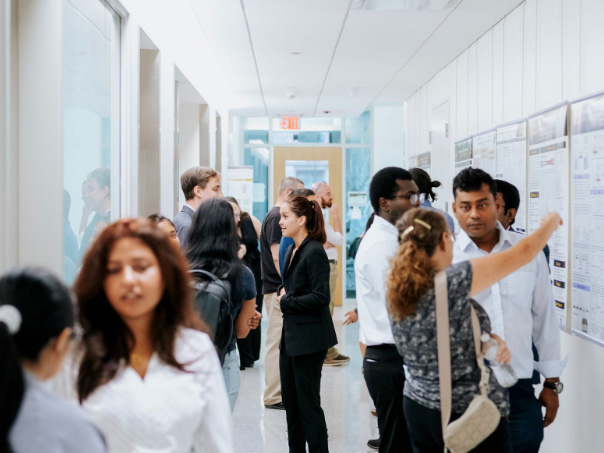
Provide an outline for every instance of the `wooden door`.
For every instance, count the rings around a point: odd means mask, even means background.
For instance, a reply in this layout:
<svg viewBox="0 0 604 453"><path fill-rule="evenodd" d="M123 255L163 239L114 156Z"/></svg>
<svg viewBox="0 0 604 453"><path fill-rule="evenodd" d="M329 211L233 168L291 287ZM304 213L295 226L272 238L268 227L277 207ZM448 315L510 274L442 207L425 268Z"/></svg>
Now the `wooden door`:
<svg viewBox="0 0 604 453"><path fill-rule="evenodd" d="M273 201L277 200L279 184L282 179L286 176L286 161L328 161L329 175L328 182L332 192L333 198L333 202L339 206L343 230L345 227L345 222L342 187L342 147L274 147L273 152ZM343 263L345 263L344 246L337 247L338 255L337 265L338 273L338 280L334 297L336 306L341 306L343 298Z"/></svg>

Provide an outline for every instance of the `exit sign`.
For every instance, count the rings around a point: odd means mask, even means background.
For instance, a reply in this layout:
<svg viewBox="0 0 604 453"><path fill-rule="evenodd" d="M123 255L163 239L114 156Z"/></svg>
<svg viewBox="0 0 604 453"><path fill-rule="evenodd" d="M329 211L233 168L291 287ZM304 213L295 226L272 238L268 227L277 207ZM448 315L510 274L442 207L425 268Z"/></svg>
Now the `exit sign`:
<svg viewBox="0 0 604 453"><path fill-rule="evenodd" d="M281 129L286 130L298 130L299 128L299 117L284 117L282 118L281 119Z"/></svg>

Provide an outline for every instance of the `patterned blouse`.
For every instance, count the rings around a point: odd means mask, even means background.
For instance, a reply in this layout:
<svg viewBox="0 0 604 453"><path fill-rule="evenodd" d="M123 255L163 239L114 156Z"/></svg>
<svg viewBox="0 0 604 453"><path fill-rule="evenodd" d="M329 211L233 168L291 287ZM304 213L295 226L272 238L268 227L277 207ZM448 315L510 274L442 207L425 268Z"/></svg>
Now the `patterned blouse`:
<svg viewBox="0 0 604 453"><path fill-rule="evenodd" d="M482 333L490 333L490 320L481 306L470 298L470 292L472 280L472 269L469 260L452 265L446 269L449 301L452 392L452 413L462 414L475 396L479 393L480 370L476 361L470 306L474 306L480 323ZM440 395L438 365L435 296L433 287L419 300L415 313L401 320L391 319L393 334L398 351L403 357L408 370L408 378L405 383L403 394L415 402L431 409L440 410ZM491 372L488 395L505 417L509 414L509 404L507 390L501 387Z"/></svg>

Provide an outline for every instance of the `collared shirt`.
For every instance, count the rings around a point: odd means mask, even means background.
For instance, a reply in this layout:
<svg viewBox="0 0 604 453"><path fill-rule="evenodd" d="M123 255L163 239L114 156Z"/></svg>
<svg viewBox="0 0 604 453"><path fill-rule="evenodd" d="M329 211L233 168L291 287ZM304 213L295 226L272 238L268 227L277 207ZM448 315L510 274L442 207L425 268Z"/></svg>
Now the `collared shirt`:
<svg viewBox="0 0 604 453"><path fill-rule="evenodd" d="M336 232L325 217L324 213L325 228L327 239L327 241L335 246L326 249L326 253L329 260L337 260L338 256L337 250L336 246L341 246L343 243L343 237L341 233Z"/></svg>
<svg viewBox="0 0 604 453"><path fill-rule="evenodd" d="M398 249L398 231L396 227L381 217L376 215L373 224L364 236L359 247L355 260L356 291L360 329L361 334L368 346L384 344L395 344L386 305L386 281L390 271L390 261Z"/></svg>
<svg viewBox="0 0 604 453"><path fill-rule="evenodd" d="M511 364L520 379L532 378L533 368L547 378L560 376L565 364L560 358L560 340L558 323L554 308L554 303L548 269L544 254L540 253L528 264L474 297L477 302L481 304L491 319L492 331L505 340L512 356ZM454 246L454 263L489 255L478 247L462 229L456 239ZM490 253L496 253L507 249L524 239L522 235L505 231L498 221L499 241ZM539 363L533 360L532 344L534 343L539 355Z"/></svg>
<svg viewBox="0 0 604 453"><path fill-rule="evenodd" d="M97 388L81 405L105 436L110 452L139 452L158 451L178 453L201 452L233 452L232 439L231 411L226 392L223 374L212 342L206 334L191 329L181 328L175 342L175 359L185 366L185 372L165 363L154 353L150 359L144 379L131 367L123 363L113 379ZM75 383L79 365L73 355L68 358L64 367L57 377L53 378L52 389L77 402Z"/></svg>
<svg viewBox="0 0 604 453"><path fill-rule="evenodd" d="M28 371L24 371L25 393L17 416L9 434L9 440L13 451L18 452L78 453L84 451L92 453L104 453L106 448L102 434L92 423L89 418L81 408L64 400L51 392Z"/></svg>

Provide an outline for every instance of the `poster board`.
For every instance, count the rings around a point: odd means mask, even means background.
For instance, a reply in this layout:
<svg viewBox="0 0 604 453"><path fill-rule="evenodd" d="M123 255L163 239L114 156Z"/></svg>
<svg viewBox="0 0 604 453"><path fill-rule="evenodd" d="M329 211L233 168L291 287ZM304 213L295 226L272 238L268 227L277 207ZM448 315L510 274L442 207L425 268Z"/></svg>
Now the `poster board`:
<svg viewBox="0 0 604 453"><path fill-rule="evenodd" d="M473 165L472 137L459 141L455 143L455 174L459 173L462 170Z"/></svg>
<svg viewBox="0 0 604 453"><path fill-rule="evenodd" d="M527 158L527 122L525 118L523 120L498 126L496 130L496 172L495 170L496 179L507 181L513 185L518 189L520 197L520 204L513 227L517 231L523 233L527 232L527 209L528 205L527 192L527 170L526 166Z"/></svg>
<svg viewBox="0 0 604 453"><path fill-rule="evenodd" d="M424 170L429 174L431 173L431 152L428 151L414 156L409 157L407 160L407 169L416 168L420 168Z"/></svg>
<svg viewBox="0 0 604 453"><path fill-rule="evenodd" d="M553 235L548 243L550 250L550 267L555 307L560 327L566 329L569 294L569 210L570 194L569 171L569 142L567 117L568 105L564 103L528 118L528 142L529 148L528 167L529 215L528 219L529 233L539 228L542 215L555 210L562 216L563 224Z"/></svg>
<svg viewBox="0 0 604 453"><path fill-rule="evenodd" d="M229 195L237 199L241 212L253 213L254 189L253 177L254 171L254 166L228 166L228 189Z"/></svg>
<svg viewBox="0 0 604 453"><path fill-rule="evenodd" d="M491 175L496 175L496 130L493 129L484 133L478 134L472 137L472 157L473 161L472 166L483 170Z"/></svg>
<svg viewBox="0 0 604 453"><path fill-rule="evenodd" d="M571 193L573 222L571 228L572 286L571 290L572 302L572 332L604 346L604 280L602 279L604 267L604 92L594 96L573 102L571 106Z"/></svg>

